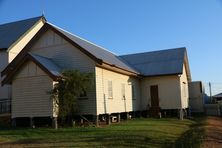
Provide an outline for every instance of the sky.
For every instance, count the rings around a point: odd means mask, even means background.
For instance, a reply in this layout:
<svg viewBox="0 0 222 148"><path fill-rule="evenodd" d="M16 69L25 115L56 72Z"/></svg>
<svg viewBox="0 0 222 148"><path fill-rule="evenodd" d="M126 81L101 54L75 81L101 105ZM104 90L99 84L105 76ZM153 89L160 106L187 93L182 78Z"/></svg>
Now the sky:
<svg viewBox="0 0 222 148"><path fill-rule="evenodd" d="M101 46L118 55L167 49L181 47L187 47L190 69L193 81L202 81L205 85L206 91L209 95L208 83L211 82L213 95L222 91L222 30L222 0L0 0L0 24L38 16L44 15L48 22L52 23L70 32Z"/></svg>

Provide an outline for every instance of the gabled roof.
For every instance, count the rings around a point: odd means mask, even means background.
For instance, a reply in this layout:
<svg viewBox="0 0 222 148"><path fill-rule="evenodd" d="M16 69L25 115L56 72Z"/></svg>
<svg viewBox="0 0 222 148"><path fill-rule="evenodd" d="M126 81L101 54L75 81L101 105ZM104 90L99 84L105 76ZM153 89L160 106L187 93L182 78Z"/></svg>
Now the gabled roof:
<svg viewBox="0 0 222 148"><path fill-rule="evenodd" d="M53 61L48 58L41 56L30 53L29 54L32 58L34 60L39 64L45 68L50 74L56 77L60 77L62 76L61 71L62 71L60 67L56 65Z"/></svg>
<svg viewBox="0 0 222 148"><path fill-rule="evenodd" d="M217 94L211 97L216 98L222 98L222 93L218 93L220 94Z"/></svg>
<svg viewBox="0 0 222 148"><path fill-rule="evenodd" d="M3 85L9 82L11 78L12 73L16 73L14 72L17 71L20 64L23 59L26 59L23 57L26 57L28 52L32 45L37 39L41 37L41 35L49 29L51 29L56 33L62 37L78 49L94 60L98 65L103 65L101 66L105 67L104 64L107 64L110 69L110 67L116 71L126 74L135 75L135 77L138 73L129 66L127 65L116 56L110 52L109 52L102 48L89 42L69 33L55 26L45 22L43 26L22 50L13 60L1 73L2 76L7 75L3 81L2 82Z"/></svg>
<svg viewBox="0 0 222 148"><path fill-rule="evenodd" d="M49 23L48 24L61 33L80 46L89 53L91 54L98 59L103 60L101 61L110 65L114 66L130 71L138 74L138 72L129 65L128 65L117 56L112 53L109 51L103 48L88 41L70 33L56 26Z"/></svg>
<svg viewBox="0 0 222 148"><path fill-rule="evenodd" d="M41 16L39 17L37 17L24 20L13 22L5 24L0 24L0 49L5 50L7 49L16 41L26 32L36 23L41 19L44 18Z"/></svg>
<svg viewBox="0 0 222 148"><path fill-rule="evenodd" d="M134 68L141 74L145 76L156 76L165 75L182 74L183 72L183 65L185 61L185 59L187 60L186 52L186 48L182 47L184 48L179 48L164 50L149 52L141 53L126 55L118 56L121 58ZM187 72L189 73L188 66L187 68Z"/></svg>
<svg viewBox="0 0 222 148"><path fill-rule="evenodd" d="M120 56L116 56L116 55L108 51L103 48L83 39L64 30L56 26L46 22L43 26L35 35L23 49L16 57L1 73L2 76L7 74L5 81L10 76L12 72L16 70L21 61L27 54L35 59L32 55L28 54L29 50L36 40L38 40L46 31L50 29L63 38L90 58L95 61L96 65L113 71L128 75L137 76L153 76L168 75L183 74L183 63L185 66L189 82L191 79L188 61L186 50L185 48L179 48L159 51L140 53ZM48 69L45 65L46 69ZM42 58L35 58L40 59Z"/></svg>
<svg viewBox="0 0 222 148"><path fill-rule="evenodd" d="M61 68L59 67L48 58L41 56L30 53L27 53L25 57L21 59L19 59L18 64L11 72L3 81L3 84L7 83L11 83L12 78L15 74L27 61L31 61L38 65L41 69L49 75L53 80L57 80L57 79L61 78L62 74L61 73Z"/></svg>

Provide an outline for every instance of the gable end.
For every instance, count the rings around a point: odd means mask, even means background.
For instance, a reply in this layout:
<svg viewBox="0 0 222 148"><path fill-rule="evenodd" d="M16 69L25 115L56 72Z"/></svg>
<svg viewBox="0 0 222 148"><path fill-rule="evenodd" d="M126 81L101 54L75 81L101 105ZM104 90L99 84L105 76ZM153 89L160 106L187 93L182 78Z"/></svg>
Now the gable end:
<svg viewBox="0 0 222 148"><path fill-rule="evenodd" d="M2 84L2 85L7 84L11 84L11 81L13 77L16 73L26 62L30 60L31 61L32 61L37 65L51 78L55 81L61 78L60 76L57 76L50 72L49 69L48 69L32 56L29 54L27 54L24 58L20 60L16 66L16 68L12 69L12 71L3 79Z"/></svg>

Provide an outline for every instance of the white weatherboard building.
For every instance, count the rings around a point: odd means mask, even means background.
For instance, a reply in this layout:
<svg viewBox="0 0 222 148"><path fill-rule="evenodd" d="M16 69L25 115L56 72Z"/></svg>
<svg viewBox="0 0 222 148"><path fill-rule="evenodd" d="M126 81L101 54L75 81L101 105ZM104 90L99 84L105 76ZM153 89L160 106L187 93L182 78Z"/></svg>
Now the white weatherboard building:
<svg viewBox="0 0 222 148"><path fill-rule="evenodd" d="M203 84L201 81L193 81L188 84L189 88L189 107L191 112L196 113L202 113L204 112L204 108L205 102L204 104L205 90Z"/></svg>
<svg viewBox="0 0 222 148"><path fill-rule="evenodd" d="M7 100L11 103L11 110L8 112L13 122L20 118L35 118L46 117L52 119L56 119L57 115L53 100L50 97L48 91L52 90L54 84L62 77L61 72L66 69L76 69L82 72L90 72L94 73L95 87L88 91L86 97L78 99L79 109L79 114L84 115L91 115L95 117L94 119L98 121L98 116L133 112L146 110L149 108L151 114L157 114L161 110L177 110L182 115L182 110L188 108L188 84L191 80L186 48L179 48L157 51L118 56L101 47L48 23L44 17L38 17L17 22L0 25L0 35L5 37L5 41L0 41L0 59L2 79L0 90L0 98L2 101Z"/></svg>

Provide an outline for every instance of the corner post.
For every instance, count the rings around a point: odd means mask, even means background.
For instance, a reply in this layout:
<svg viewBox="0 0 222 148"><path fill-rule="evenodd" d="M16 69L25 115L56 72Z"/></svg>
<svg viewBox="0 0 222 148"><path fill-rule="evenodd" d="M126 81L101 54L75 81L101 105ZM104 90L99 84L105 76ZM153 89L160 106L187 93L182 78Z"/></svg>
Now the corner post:
<svg viewBox="0 0 222 148"><path fill-rule="evenodd" d="M11 121L11 125L12 127L16 127L16 118L12 118Z"/></svg>
<svg viewBox="0 0 222 148"><path fill-rule="evenodd" d="M58 126L57 117L53 117L52 120L52 126L54 129L58 129Z"/></svg>
<svg viewBox="0 0 222 148"><path fill-rule="evenodd" d="M30 117L30 128L34 128L35 124L34 126L34 122L33 117Z"/></svg>
<svg viewBox="0 0 222 148"><path fill-rule="evenodd" d="M129 112L126 112L125 114L125 118L126 120L130 119L130 117Z"/></svg>
<svg viewBox="0 0 222 148"><path fill-rule="evenodd" d="M98 115L94 115L94 120L96 128L97 127L99 126L99 116Z"/></svg>
<svg viewBox="0 0 222 148"><path fill-rule="evenodd" d="M121 117L119 112L117 115L117 122L119 123L121 121Z"/></svg>
<svg viewBox="0 0 222 148"><path fill-rule="evenodd" d="M182 120L183 120L184 112L183 114L183 109L181 109L183 108L179 109L179 119Z"/></svg>

